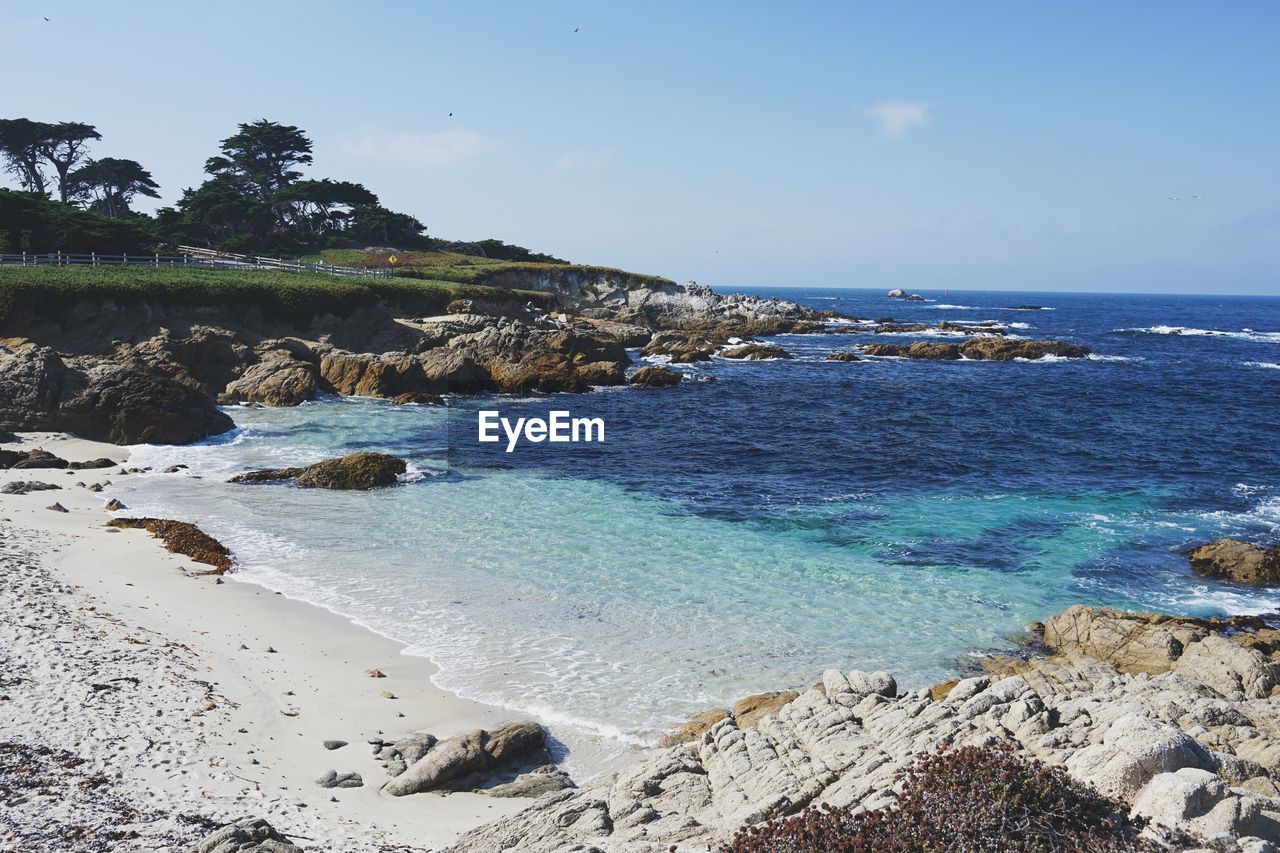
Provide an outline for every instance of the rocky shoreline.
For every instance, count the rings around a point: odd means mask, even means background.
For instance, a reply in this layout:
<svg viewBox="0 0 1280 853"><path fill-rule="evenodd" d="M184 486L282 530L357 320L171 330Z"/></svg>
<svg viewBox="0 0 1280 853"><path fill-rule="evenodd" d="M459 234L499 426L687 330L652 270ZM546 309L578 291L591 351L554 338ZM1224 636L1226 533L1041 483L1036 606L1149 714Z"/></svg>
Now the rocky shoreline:
<svg viewBox="0 0 1280 853"><path fill-rule="evenodd" d="M733 708L698 720L671 746L657 750L605 784L546 795L521 813L464 835L451 850L463 853L566 850L649 851L716 849L743 827L792 815L812 804L877 809L894 803L901 773L920 755L944 748L1005 746L1022 756L1065 768L1071 777L1124 804L1146 840L1161 849L1271 850L1280 837L1280 707L1280 632L1255 617L1218 620L1189 619L1075 606L1033 627L1045 645L1045 654L992 660L990 673L902 693L891 673L829 670L810 689L751 697Z"/></svg>

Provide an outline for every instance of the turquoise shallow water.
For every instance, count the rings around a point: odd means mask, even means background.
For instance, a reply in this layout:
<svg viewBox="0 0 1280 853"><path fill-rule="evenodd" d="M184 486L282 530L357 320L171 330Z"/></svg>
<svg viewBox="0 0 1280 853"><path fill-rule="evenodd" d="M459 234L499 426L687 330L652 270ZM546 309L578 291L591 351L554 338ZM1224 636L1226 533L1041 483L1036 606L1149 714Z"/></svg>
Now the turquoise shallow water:
<svg viewBox="0 0 1280 853"><path fill-rule="evenodd" d="M1280 531L1280 480L1274 461L1274 419L1242 423L1237 412L1213 406L1215 394L1247 395L1250 412L1280 400L1280 372L1246 364L1278 361L1277 341L1115 330L1184 319L1159 305L1128 305L1132 317L1098 317L1092 302L1077 311L1061 296L1055 321L1016 315L1115 358L1071 364L830 364L820 356L857 336L779 338L806 360L747 365L719 362L691 369L719 379L664 392L617 390L581 397L457 400L446 410L351 399L318 401L295 409L231 409L240 431L200 447L137 449L143 465L189 464L187 473L130 478L117 492L133 512L193 519L238 553L242 578L339 611L437 661L440 686L625 743L649 742L664 725L749 693L811 683L824 667L889 668L909 687L948 678L977 650L1009 647L1008 636L1027 622L1079 601L1180 612L1269 612L1280 609L1280 595L1203 581L1190 574L1179 548L1217 535L1273 536ZM415 470L403 486L367 494L326 493L281 486L231 486L224 477L244 469L307 462L366 447L411 458ZM563 408L607 418L605 445L545 446L509 454L474 442L475 409L483 405L519 414ZM1265 302L1246 321L1200 309L1197 328L1280 330L1280 310Z"/></svg>

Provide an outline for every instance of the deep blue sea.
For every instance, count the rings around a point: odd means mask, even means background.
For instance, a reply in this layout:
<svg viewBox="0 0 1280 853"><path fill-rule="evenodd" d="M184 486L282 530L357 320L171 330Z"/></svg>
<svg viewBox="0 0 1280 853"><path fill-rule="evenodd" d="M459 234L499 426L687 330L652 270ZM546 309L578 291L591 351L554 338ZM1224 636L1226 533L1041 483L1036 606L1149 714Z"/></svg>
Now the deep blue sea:
<svg viewBox="0 0 1280 853"><path fill-rule="evenodd" d="M190 472L139 477L116 492L133 510L195 520L239 554L242 579L333 608L437 661L439 685L616 742L648 742L665 724L749 693L812 683L825 667L889 669L909 688L951 677L979 650L1010 647L1008 636L1074 602L1197 614L1280 611L1280 594L1207 581L1190 574L1184 548L1223 535L1272 542L1280 532L1280 298L921 291L929 302L907 303L867 290L751 289L856 316L915 322L998 320L1026 339L1058 338L1090 346L1094 357L1026 362L825 361L826 353L868 340L911 341L925 336L851 333L773 338L796 359L679 366L697 380L664 390L608 389L591 394L453 399L447 409L333 398L292 409L229 409L241 430L199 447L138 449L138 460L160 467L185 461ZM401 487L369 494L316 493L283 486L231 487L221 478L246 468L309 461L367 447L410 457L420 475ZM484 407L514 417L563 409L607 423L604 444L523 444L513 453L476 441L476 411Z"/></svg>

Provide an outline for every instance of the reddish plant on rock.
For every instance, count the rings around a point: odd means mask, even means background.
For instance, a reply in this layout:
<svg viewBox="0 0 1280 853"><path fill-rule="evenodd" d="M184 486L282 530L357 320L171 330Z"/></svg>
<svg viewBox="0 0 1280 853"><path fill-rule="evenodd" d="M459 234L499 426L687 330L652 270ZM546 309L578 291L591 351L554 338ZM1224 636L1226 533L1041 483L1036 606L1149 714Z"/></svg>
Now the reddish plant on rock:
<svg viewBox="0 0 1280 853"><path fill-rule="evenodd" d="M1071 779L1063 769L1020 757L1009 747L969 747L921 755L900 777L901 791L896 802L886 808L856 812L851 807L810 807L794 816L743 829L723 849L724 853L854 853L889 851L1140 851L1159 849L1136 837L1141 828L1126 817L1122 805Z"/></svg>

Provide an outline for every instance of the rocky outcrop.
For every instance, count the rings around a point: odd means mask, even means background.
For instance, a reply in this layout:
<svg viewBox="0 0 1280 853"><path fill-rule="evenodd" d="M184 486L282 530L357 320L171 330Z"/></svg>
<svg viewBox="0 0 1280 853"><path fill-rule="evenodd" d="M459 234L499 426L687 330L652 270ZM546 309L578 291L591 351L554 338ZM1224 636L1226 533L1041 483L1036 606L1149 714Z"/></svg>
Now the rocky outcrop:
<svg viewBox="0 0 1280 853"><path fill-rule="evenodd" d="M749 343L720 351L720 356L728 359L747 360L791 359L792 355L782 348L777 346L759 343Z"/></svg>
<svg viewBox="0 0 1280 853"><path fill-rule="evenodd" d="M646 356L668 356L672 363L689 363L709 360L719 347L717 343L702 336L678 332L659 332L643 347L642 354Z"/></svg>
<svg viewBox="0 0 1280 853"><path fill-rule="evenodd" d="M306 466L292 468L259 470L232 476L228 482L247 484L267 483L294 480L299 487L344 490L365 490L397 484L399 475L406 473L407 463L403 460L389 455L370 452L357 452L336 459L332 459Z"/></svg>
<svg viewBox="0 0 1280 853"><path fill-rule="evenodd" d="M200 574L220 575L234 568L234 559L230 551L217 540L205 533L198 527L191 523L167 519L145 518L116 518L106 523L110 527L125 529L145 529L162 541L168 551L185 555L194 561L212 567Z"/></svg>
<svg viewBox="0 0 1280 853"><path fill-rule="evenodd" d="M647 366L639 369L630 377L629 382L633 385L646 388L667 387L679 384L684 377L679 371L657 366Z"/></svg>
<svg viewBox="0 0 1280 853"><path fill-rule="evenodd" d="M844 362L861 361L862 359L859 355L853 352L845 351L839 351L830 353L826 356L826 360L831 361Z"/></svg>
<svg viewBox="0 0 1280 853"><path fill-rule="evenodd" d="M393 796L401 796L441 789L453 789L461 783L461 789L477 787L475 775L518 766L536 758L545 763L545 731L535 723L513 723L491 731L475 730L432 744L425 749L422 755L384 785L382 790Z"/></svg>
<svg viewBox="0 0 1280 853"><path fill-rule="evenodd" d="M676 844L689 849L714 848L743 826L794 813L811 803L876 808L894 802L898 774L920 754L940 747L1008 745L1022 756L1065 767L1074 778L1124 802L1133 817L1147 817L1161 828L1196 834L1199 843L1230 845L1256 838L1280 841L1280 704L1264 696L1273 633L1255 620L1187 620L1074 607L1045 623L1045 638L1057 653L1022 662L1015 673L959 679L942 690L921 689L903 693L888 673L826 671L820 683L784 701L780 698L749 727L736 713L725 713L689 742L658 749L611 780L589 788L545 795L519 814L463 835L455 851L598 849L604 851L664 851Z"/></svg>
<svg viewBox="0 0 1280 853"><path fill-rule="evenodd" d="M161 373L140 358L126 357L119 361L90 356L66 362L52 349L27 345L16 349L0 348L0 421L18 429L68 431L89 439L124 444L143 443L184 444L229 430L233 425L230 418L216 409L212 401L198 390Z"/></svg>
<svg viewBox="0 0 1280 853"><path fill-rule="evenodd" d="M1229 580L1255 586L1268 586L1280 584L1280 545L1266 548L1235 539L1219 539L1196 548L1188 554L1191 567L1196 573L1212 578Z"/></svg>
<svg viewBox="0 0 1280 853"><path fill-rule="evenodd" d="M278 340L263 343L254 349L256 360L234 379L227 383L218 398L221 403L255 402L271 406L294 406L314 398L322 386L320 378L319 357L302 341Z"/></svg>
<svg viewBox="0 0 1280 853"><path fill-rule="evenodd" d="M1006 361L1017 359L1036 360L1049 356L1072 358L1086 357L1091 352L1087 347L1056 341L1033 341L1015 340L999 337L974 338L961 344L926 342L916 342L908 345L894 344L869 344L862 347L864 353L874 356L885 356L933 360L953 360L960 359Z"/></svg>
<svg viewBox="0 0 1280 853"><path fill-rule="evenodd" d="M302 849L292 843L262 818L246 818L227 824L214 831L197 843L187 848L185 853L303 853Z"/></svg>

